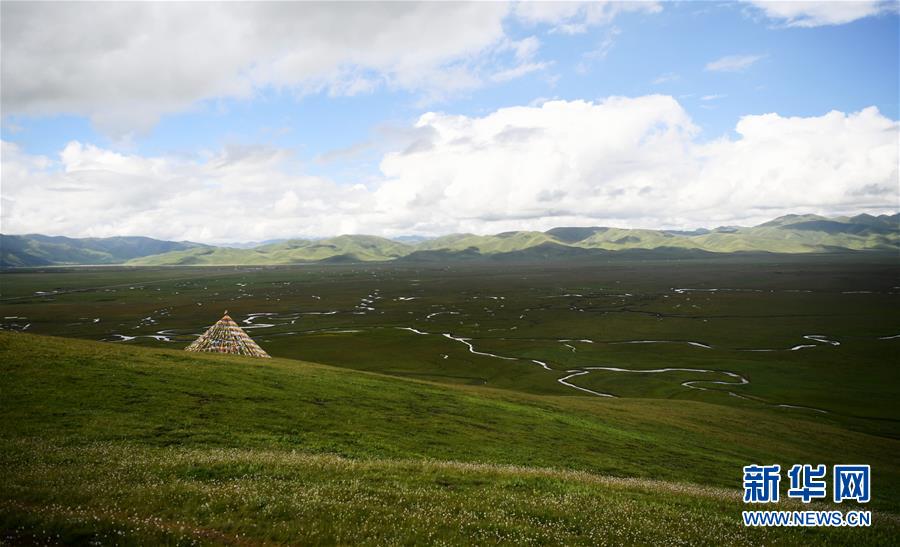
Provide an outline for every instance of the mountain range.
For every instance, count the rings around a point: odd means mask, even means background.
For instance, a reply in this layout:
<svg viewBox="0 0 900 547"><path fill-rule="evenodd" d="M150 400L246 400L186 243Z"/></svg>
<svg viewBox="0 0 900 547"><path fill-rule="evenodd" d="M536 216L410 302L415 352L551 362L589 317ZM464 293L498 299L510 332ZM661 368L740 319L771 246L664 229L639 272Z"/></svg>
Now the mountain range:
<svg viewBox="0 0 900 547"><path fill-rule="evenodd" d="M47 236L38 234L20 235L0 235L0 268L59 265L88 265L121 264L136 258L165 254L175 251L182 251L203 246L195 243L165 241L144 237L74 238L59 236Z"/></svg>
<svg viewBox="0 0 900 547"><path fill-rule="evenodd" d="M492 235L452 234L431 239L408 237L393 239L364 235L345 235L324 239L289 239L247 248L164 241L143 237L73 238L38 235L0 235L0 268L59 265L120 264L139 266L179 265L268 265L321 262L468 260L481 258L502 259L548 259L640 250L661 253L698 254L748 252L798 253L878 250L900 251L900 217L899 213L891 215L868 215L830 218L814 215L787 215L753 227L732 226L688 231L613 228L609 227L560 227L544 231L514 231Z"/></svg>

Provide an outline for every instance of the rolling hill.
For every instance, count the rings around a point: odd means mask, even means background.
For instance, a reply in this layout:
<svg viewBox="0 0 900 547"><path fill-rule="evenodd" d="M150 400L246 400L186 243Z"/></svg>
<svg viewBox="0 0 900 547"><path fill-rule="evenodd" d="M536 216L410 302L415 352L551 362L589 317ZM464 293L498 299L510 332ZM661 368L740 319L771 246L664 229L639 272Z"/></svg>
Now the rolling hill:
<svg viewBox="0 0 900 547"><path fill-rule="evenodd" d="M185 250L198 247L196 243L164 241L145 237L73 238L58 236L54 237L37 234L21 235L0 235L0 267L18 267L84 264L119 264L135 258Z"/></svg>
<svg viewBox="0 0 900 547"><path fill-rule="evenodd" d="M294 239L278 243L260 246L252 249L240 249L206 246L155 256L149 256L129 261L129 265L204 265L227 264L287 264L325 261L381 261L392 260L410 253L410 246L388 239L372 236L358 236L344 235L328 239L314 240Z"/></svg>
<svg viewBox="0 0 900 547"><path fill-rule="evenodd" d="M830 219L813 215L790 215L753 227L726 227L688 232L600 227L561 227L542 232L529 231L507 232L494 235L453 234L411 244L370 236L343 236L319 241L297 240L240 251L198 249L141 258L128 262L133 265L210 264L284 264L330 260L361 261L387 261L391 260L420 261L469 260L487 257L502 260L543 260L604 254L611 251L649 251L690 256L711 253L752 252L797 253L874 250L900 250L900 214L877 216L866 215Z"/></svg>
<svg viewBox="0 0 900 547"><path fill-rule="evenodd" d="M249 248L220 247L137 238L77 239L40 236L2 236L2 266L10 267L79 264L106 264L123 263L136 266L185 265L268 265L322 262L390 261L400 259L417 261L465 260L485 257L503 260L542 260L603 254L611 251L636 250L686 254L749 252L800 253L876 250L900 252L900 214L875 216L864 214L851 217L827 218L814 215L787 215L753 227L723 227L690 231L633 229L606 227L560 227L543 232L529 231L507 232L494 235L453 234L432 239L404 238L400 241L365 235L346 235L320 240L295 239Z"/></svg>
<svg viewBox="0 0 900 547"><path fill-rule="evenodd" d="M260 360L0 332L0 464L0 537L12 543L221 544L478 543L629 544L750 544L769 543L890 544L900 530L896 514L900 481L892 469L899 442L771 410L734 408L689 401L541 396L479 387L442 385L284 359ZM879 483L873 529L755 529L741 525L740 468L750 462L831 461L835 458L871 462Z"/></svg>

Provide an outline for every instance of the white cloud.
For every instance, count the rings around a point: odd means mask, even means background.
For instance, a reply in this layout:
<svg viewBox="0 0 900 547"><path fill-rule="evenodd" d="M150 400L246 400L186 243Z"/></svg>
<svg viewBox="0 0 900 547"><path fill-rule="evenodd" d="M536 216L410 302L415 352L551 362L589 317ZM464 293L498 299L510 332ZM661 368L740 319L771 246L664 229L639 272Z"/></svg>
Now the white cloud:
<svg viewBox="0 0 900 547"><path fill-rule="evenodd" d="M545 62L539 62L537 63L524 63L509 69L503 70L493 74L490 78L494 81L499 82L507 81L518 78L530 73L546 69L551 65L551 63Z"/></svg>
<svg viewBox="0 0 900 547"><path fill-rule="evenodd" d="M531 36L512 43L516 58L521 61L526 61L532 59L540 47L540 40L534 36Z"/></svg>
<svg viewBox="0 0 900 547"><path fill-rule="evenodd" d="M878 0L828 1L783 1L761 0L745 0L764 13L768 18L776 20L790 27L813 27L844 24L868 17L877 15L887 12L897 12L897 2Z"/></svg>
<svg viewBox="0 0 900 547"><path fill-rule="evenodd" d="M546 24L552 26L554 31L566 34L578 34L586 32L590 27L608 24L621 14L631 12L658 13L663 9L659 2L645 1L601 1L585 2L545 1L543 2L516 2L515 7L515 15L525 23L536 24Z"/></svg>
<svg viewBox="0 0 900 547"><path fill-rule="evenodd" d="M765 57L763 55L729 55L710 62L704 67L708 71L735 72L743 71Z"/></svg>
<svg viewBox="0 0 900 547"><path fill-rule="evenodd" d="M677 81L681 78L677 73L669 72L660 75L651 82L655 85L659 85L671 82Z"/></svg>
<svg viewBox="0 0 900 547"><path fill-rule="evenodd" d="M703 101L714 101L726 97L726 95L722 94L709 94L701 97L702 102Z"/></svg>
<svg viewBox="0 0 900 547"><path fill-rule="evenodd" d="M587 61L606 58L612 48L615 44L616 40L621 33L620 29L614 26L606 31L603 38L599 43L596 48L583 54L582 53L582 58Z"/></svg>
<svg viewBox="0 0 900 547"><path fill-rule="evenodd" d="M2 163L4 173L2 222L4 233L38 232L82 236L146 235L179 240L184 239L215 242L266 239L268 233L290 234L342 232L345 222L364 212L367 192L364 188L341 186L320 178L286 173L285 169L291 158L286 151L258 147L230 148L201 160L186 160L169 157L146 157L122 154L75 142L67 144L56 161L26 155L15 145L4 141Z"/></svg>
<svg viewBox="0 0 900 547"><path fill-rule="evenodd" d="M230 148L205 158L146 157L117 153L86 144L70 143L56 159L26 155L14 144L2 143L3 190L2 225L5 233L38 232L76 236L138 235L217 242L356 233L391 235L414 233L435 234L463 231L490 233L514 229L543 229L564 225L606 225L664 227L686 227L757 223L788 212L831 214L896 211L898 204L898 133L900 125L872 107L853 113L832 112L816 117L785 117L775 114L744 116L736 126L737 137L702 142L689 114L671 96L655 95L634 98L612 97L600 102L550 100L537 106L503 108L480 118L428 112L410 129L416 141L386 154L381 163L382 179L353 187L298 173L289 152L266 148Z"/></svg>
<svg viewBox="0 0 900 547"><path fill-rule="evenodd" d="M411 91L426 105L481 86L538 70L542 63L536 58L541 42L534 36L514 41L503 28L509 17L527 17L529 23L598 25L610 22L617 14L630 11L659 11L654 3L518 4L515 8L503 2L392 2L382 3L318 2L138 2L122 3L10 2L3 5L0 75L3 83L2 104L4 115L53 115L62 113L86 116L103 132L120 140L152 128L161 116L194 108L204 100L219 98L251 99L262 90L273 89L299 95L321 92L337 95L355 95L383 88Z"/></svg>
<svg viewBox="0 0 900 547"><path fill-rule="evenodd" d="M482 78L473 59L507 42L502 25L510 7L504 4L448 3L113 3L4 3L2 23L2 103L4 114L46 114L69 113L89 116L102 131L119 136L151 127L161 115L182 111L205 99L219 97L249 98L261 88L272 87L302 94L323 90L335 94L355 94L383 85L424 93L437 89L450 90L480 85ZM538 45L529 41L519 47L522 54L533 55Z"/></svg>

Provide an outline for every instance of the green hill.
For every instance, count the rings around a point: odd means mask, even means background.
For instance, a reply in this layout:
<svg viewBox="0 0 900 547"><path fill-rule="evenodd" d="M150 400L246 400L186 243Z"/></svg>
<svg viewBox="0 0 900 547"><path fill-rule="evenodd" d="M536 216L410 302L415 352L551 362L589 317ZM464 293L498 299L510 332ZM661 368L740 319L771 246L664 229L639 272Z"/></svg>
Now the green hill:
<svg viewBox="0 0 900 547"><path fill-rule="evenodd" d="M505 254L511 257L518 256L536 257L579 256L584 254L583 250L619 251L640 249L673 251L678 249L719 253L750 252L803 253L843 250L900 250L900 214L876 216L865 215L849 218L828 219L812 215L790 215L750 228L719 228L715 230L678 231L592 227L564 227L551 229L546 232L512 232L490 236L480 236L469 234L457 234L428 241L415 247L416 251L441 251L458 252L471 249L483 255Z"/></svg>
<svg viewBox="0 0 900 547"><path fill-rule="evenodd" d="M249 249L242 249L215 247L205 247L145 257L129 261L128 264L137 266L170 265L255 264L263 265L272 264L289 264L329 260L372 261L383 261L392 260L409 254L414 249L409 245L380 237L357 235L343 235L337 237L320 240L295 239Z"/></svg>
<svg viewBox="0 0 900 547"><path fill-rule="evenodd" d="M605 230L607 228L593 227L563 227L559 228L554 228L547 231L545 233L550 236L561 242L570 244L583 240L599 231Z"/></svg>
<svg viewBox="0 0 900 547"><path fill-rule="evenodd" d="M468 386L441 385L282 359L263 360L189 353L2 332L0 336L0 481L0 531L5 543L286 543L299 544L394 543L713 544L791 543L888 544L897 538L900 480L895 471L900 442L772 411L735 408L686 401L540 396ZM836 457L871 463L878 495L870 506L878 511L872 529L754 529L741 526L740 467L753 462L832 462Z"/></svg>
<svg viewBox="0 0 900 547"><path fill-rule="evenodd" d="M102 264L123 263L136 266L187 265L275 265L325 261L334 262L390 261L406 257L413 261L434 261L466 259L502 255L504 259L522 258L547 260L567 256L575 257L592 255L584 251L666 250L704 251L714 253L750 252L795 253L877 250L900 251L900 214L875 216L863 214L852 217L827 218L814 215L787 215L753 227L725 227L690 231L635 229L604 227L559 227L544 232L518 231L490 235L454 234L417 242L409 238L404 242L368 235L346 235L320 240L293 239L251 248L220 247L137 238L77 239L40 236L2 236L2 267L14 267L68 264Z"/></svg>
<svg viewBox="0 0 900 547"><path fill-rule="evenodd" d="M135 258L194 248L196 243L163 241L145 237L76 238L60 237L51 237L37 234L23 235L0 235L0 267L20 267L54 265L109 264L122 263Z"/></svg>
<svg viewBox="0 0 900 547"><path fill-rule="evenodd" d="M281 243L256 248L255 250L269 255L280 263L317 261L342 256L351 257L360 261L381 261L394 259L406 255L412 250L409 245L380 237L360 235L343 235L337 237L320 240L291 240Z"/></svg>
<svg viewBox="0 0 900 547"><path fill-rule="evenodd" d="M470 234L456 234L427 241L416 246L416 250L432 250L461 251L467 249L473 249L482 254L492 254L516 251L548 243L556 243L555 239L542 232L523 232L507 232L495 235L482 236Z"/></svg>

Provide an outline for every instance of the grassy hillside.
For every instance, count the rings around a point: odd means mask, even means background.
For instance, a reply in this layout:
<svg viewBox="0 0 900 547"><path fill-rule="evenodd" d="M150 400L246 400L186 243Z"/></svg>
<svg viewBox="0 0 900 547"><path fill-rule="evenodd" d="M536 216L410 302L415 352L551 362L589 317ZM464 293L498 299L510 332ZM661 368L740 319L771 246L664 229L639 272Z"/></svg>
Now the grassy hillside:
<svg viewBox="0 0 900 547"><path fill-rule="evenodd" d="M197 541L203 543L406 543L463 542L611 544L676 542L698 544L820 543L889 544L899 534L898 442L788 415L686 401L539 396L467 386L449 386L383 376L284 359L261 360L197 354L0 332L0 463L0 529L7 542L115 542L119 544ZM868 530L748 530L740 524L739 468L750 462L864 461L873 466L875 528Z"/></svg>
<svg viewBox="0 0 900 547"><path fill-rule="evenodd" d="M379 237L345 235L321 240L309 240L295 239L249 249L207 247L145 257L130 261L130 265L141 266L168 265L254 264L264 265L279 264L289 264L344 259L354 261L383 261L392 260L410 253L412 249L409 245Z"/></svg>
<svg viewBox="0 0 900 547"><path fill-rule="evenodd" d="M228 247L220 247L202 246L195 248L149 256L128 261L128 265L139 266L166 265L183 266L221 264L240 264L245 263L262 265L275 264L274 260L265 253L257 252L253 249L239 249Z"/></svg>
<svg viewBox="0 0 900 547"><path fill-rule="evenodd" d="M483 254L492 254L516 251L548 243L556 243L555 239L542 232L507 232L495 235L483 236L469 234L457 234L424 242L416 246L416 250L436 250L459 251L467 249L474 249Z"/></svg>
<svg viewBox="0 0 900 547"><path fill-rule="evenodd" d="M16 267L41 266L59 264L107 264L122 263L134 258L183 250L197 247L194 243L164 241L143 237L84 238L51 237L35 234L20 236L0 234L0 267Z"/></svg>
<svg viewBox="0 0 900 547"><path fill-rule="evenodd" d="M353 235L343 235L337 237L314 241L300 240L292 240L278 244L261 247L255 250L271 255L279 263L315 261L330 259L343 256L363 261L379 261L390 260L408 254L411 250L410 245L387 239L373 236Z"/></svg>
<svg viewBox="0 0 900 547"><path fill-rule="evenodd" d="M481 257L495 257L506 260L548 260L562 257L601 256L607 251L650 251L694 253L699 252L725 253L746 252L801 253L872 250L900 250L900 215L874 217L870 215L831 219L810 215L789 215L754 227L724 227L713 230L680 231L591 227L561 227L542 232L527 231L509 232L492 235L454 234L414 243L405 243L369 236L344 236L318 241L296 240L249 249L209 249L170 253L133 260L131 265L183 265L190 264L267 265L343 259L349 261L388 261L400 258L415 262L468 260Z"/></svg>
<svg viewBox="0 0 900 547"><path fill-rule="evenodd" d="M503 258L542 260L590 255L603 256L597 251L651 250L724 253L747 252L803 253L853 250L900 250L900 214L879 216L863 215L830 219L813 215L788 215L752 228L726 227L711 230L680 231L592 227L561 227L542 232L507 232L494 235L455 234L424 240L406 237L403 242L367 235L346 235L320 240L295 239L249 248L238 246L221 247L160 241L147 238L76 239L44 236L0 236L2 245L1 267L18 267L75 264L103 264L126 263L137 266L188 265L266 265L331 262L390 261L406 257L415 262L454 260L499 256Z"/></svg>

